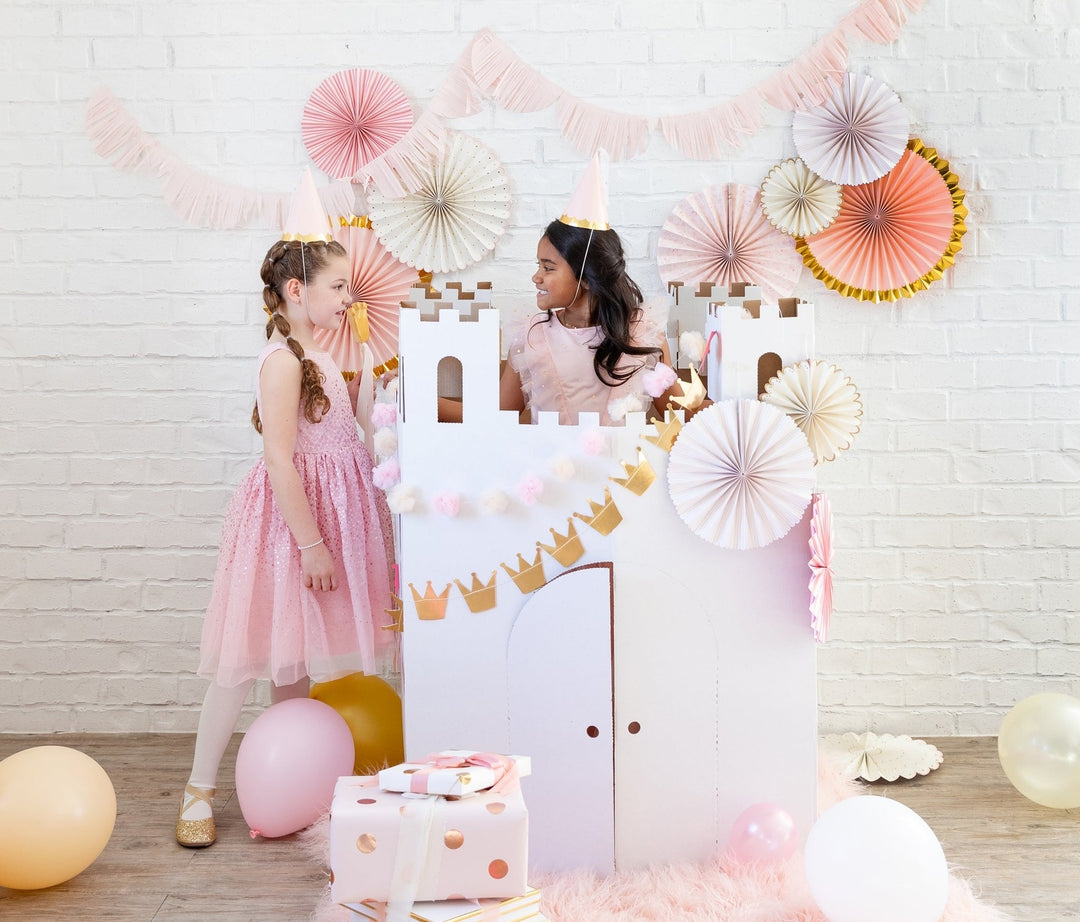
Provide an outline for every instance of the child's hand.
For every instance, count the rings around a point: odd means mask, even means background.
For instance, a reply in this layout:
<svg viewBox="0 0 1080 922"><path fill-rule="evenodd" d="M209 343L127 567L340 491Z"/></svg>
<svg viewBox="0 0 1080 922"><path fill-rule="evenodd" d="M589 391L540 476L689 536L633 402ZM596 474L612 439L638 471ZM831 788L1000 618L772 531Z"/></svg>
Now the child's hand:
<svg viewBox="0 0 1080 922"><path fill-rule="evenodd" d="M324 544L320 544L314 547L301 551L301 565L305 586L316 591L334 590L337 586L334 561L331 554Z"/></svg>

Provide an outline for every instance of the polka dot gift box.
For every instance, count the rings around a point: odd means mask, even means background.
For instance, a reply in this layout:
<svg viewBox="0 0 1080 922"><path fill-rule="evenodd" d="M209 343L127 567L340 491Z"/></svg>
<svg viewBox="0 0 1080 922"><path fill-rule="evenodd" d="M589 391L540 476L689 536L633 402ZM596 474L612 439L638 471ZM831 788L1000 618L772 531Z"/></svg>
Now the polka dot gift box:
<svg viewBox="0 0 1080 922"><path fill-rule="evenodd" d="M331 896L336 903L455 900L517 897L527 893L528 814L518 785L501 786L459 798L383 791L375 777L353 776L338 779L331 807L330 837Z"/></svg>

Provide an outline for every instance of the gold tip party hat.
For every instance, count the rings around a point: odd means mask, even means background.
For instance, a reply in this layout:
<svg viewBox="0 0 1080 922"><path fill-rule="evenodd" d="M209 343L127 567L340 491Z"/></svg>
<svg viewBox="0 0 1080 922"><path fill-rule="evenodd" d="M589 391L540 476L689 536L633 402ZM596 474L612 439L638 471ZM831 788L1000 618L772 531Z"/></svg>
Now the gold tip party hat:
<svg viewBox="0 0 1080 922"><path fill-rule="evenodd" d="M283 227L282 240L309 243L316 241L330 242L333 238L329 216L321 200L309 167L305 169L300 185L292 197L287 217Z"/></svg>
<svg viewBox="0 0 1080 922"><path fill-rule="evenodd" d="M609 230L611 226L608 219L607 191L601 164L601 152L597 151L573 194L565 212L559 219L564 224L595 230Z"/></svg>

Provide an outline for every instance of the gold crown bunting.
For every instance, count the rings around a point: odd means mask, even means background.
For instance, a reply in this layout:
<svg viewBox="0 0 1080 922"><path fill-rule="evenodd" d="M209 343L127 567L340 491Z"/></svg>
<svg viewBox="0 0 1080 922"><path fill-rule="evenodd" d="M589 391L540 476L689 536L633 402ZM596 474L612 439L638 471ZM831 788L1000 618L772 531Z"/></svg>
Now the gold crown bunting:
<svg viewBox="0 0 1080 922"><path fill-rule="evenodd" d="M403 604L401 598L395 594L391 592L391 599L394 607L383 610L393 619L391 624L382 626L381 630L399 632L403 631Z"/></svg>
<svg viewBox="0 0 1080 922"><path fill-rule="evenodd" d="M656 436L644 435L645 440L669 453L683 425L681 420L675 412L668 410L665 414L665 420L655 418L651 421L657 432Z"/></svg>
<svg viewBox="0 0 1080 922"><path fill-rule="evenodd" d="M564 567L570 567L585 554L584 547L575 529L572 518L568 518L568 532L565 536L558 534L554 528L550 529L555 543L552 547L538 541L537 546L548 553Z"/></svg>
<svg viewBox="0 0 1080 922"><path fill-rule="evenodd" d="M635 467L624 461L621 462L627 475L625 478L610 477L610 480L637 495L642 495L652 485L656 478L655 472L639 445L637 450L638 462Z"/></svg>
<svg viewBox="0 0 1080 922"><path fill-rule="evenodd" d="M685 409L694 410L700 406L707 397L707 391L695 367L690 365L691 382L681 382L683 396L672 396L671 402Z"/></svg>
<svg viewBox="0 0 1080 922"><path fill-rule="evenodd" d="M472 588L468 589L460 580L454 579L470 611L474 613L479 613L496 608L496 577L497 571L493 570L490 580L486 585L481 582L475 572L472 573Z"/></svg>
<svg viewBox="0 0 1080 922"><path fill-rule="evenodd" d="M413 584L409 584L414 600L419 620L425 621L440 620L445 619L446 609L451 586L449 582L441 594L436 594L429 579L423 596L418 592Z"/></svg>
<svg viewBox="0 0 1080 922"><path fill-rule="evenodd" d="M544 573L540 547L538 546L534 562L530 565L519 552L517 556L518 569L515 571L504 563L500 564L513 580L523 594L528 594L542 587L547 581Z"/></svg>
<svg viewBox="0 0 1080 922"><path fill-rule="evenodd" d="M602 504L589 500L591 515L575 512L574 516L582 520L599 533L606 536L610 534L622 522L622 516L611 497L609 488L605 487L604 494L604 500Z"/></svg>

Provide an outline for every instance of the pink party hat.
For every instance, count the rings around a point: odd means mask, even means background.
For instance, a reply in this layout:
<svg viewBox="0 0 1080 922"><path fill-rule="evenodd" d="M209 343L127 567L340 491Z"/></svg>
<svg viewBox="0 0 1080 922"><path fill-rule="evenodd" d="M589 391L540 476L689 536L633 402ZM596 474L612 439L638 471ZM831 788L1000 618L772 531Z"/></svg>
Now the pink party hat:
<svg viewBox="0 0 1080 922"><path fill-rule="evenodd" d="M602 171L600 151L596 152L577 187L565 212L559 219L564 224L595 230L610 230L607 203L607 189Z"/></svg>
<svg viewBox="0 0 1080 922"><path fill-rule="evenodd" d="M305 169L301 182L291 201L287 217L283 227L282 240L309 243L315 241L331 242L332 238L329 216L321 200L309 167Z"/></svg>

